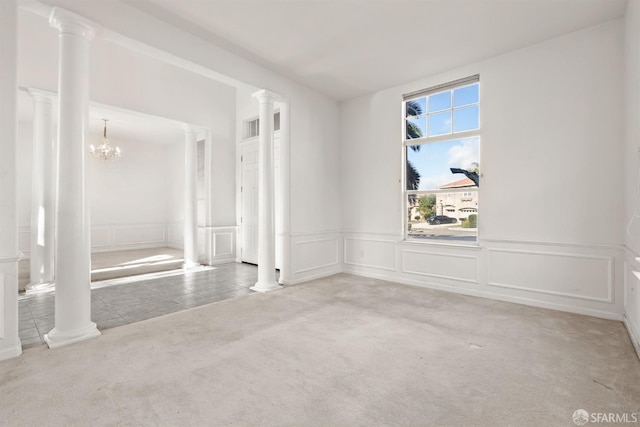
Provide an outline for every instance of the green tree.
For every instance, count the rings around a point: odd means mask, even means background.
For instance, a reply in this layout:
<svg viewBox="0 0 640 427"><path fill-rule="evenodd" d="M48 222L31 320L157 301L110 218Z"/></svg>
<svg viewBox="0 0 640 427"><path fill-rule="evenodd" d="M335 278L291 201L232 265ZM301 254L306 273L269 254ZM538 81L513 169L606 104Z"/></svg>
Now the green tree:
<svg viewBox="0 0 640 427"><path fill-rule="evenodd" d="M435 209L436 199L435 195L430 195L426 196L421 196L418 200L418 209L421 214L425 219L435 214Z"/></svg>

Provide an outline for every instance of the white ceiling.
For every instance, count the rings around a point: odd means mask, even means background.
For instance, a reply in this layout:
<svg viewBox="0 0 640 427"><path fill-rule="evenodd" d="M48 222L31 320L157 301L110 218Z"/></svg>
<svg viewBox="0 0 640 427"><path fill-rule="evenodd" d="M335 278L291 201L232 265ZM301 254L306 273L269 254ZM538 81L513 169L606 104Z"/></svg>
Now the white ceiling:
<svg viewBox="0 0 640 427"><path fill-rule="evenodd" d="M347 99L421 78L585 28L623 16L627 0L206 0L123 0L128 4L302 83L339 100Z"/></svg>

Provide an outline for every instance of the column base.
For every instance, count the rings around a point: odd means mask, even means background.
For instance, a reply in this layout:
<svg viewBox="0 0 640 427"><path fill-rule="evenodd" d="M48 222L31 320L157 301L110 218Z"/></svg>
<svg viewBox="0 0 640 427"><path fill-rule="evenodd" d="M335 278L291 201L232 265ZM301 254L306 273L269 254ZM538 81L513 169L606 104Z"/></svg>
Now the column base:
<svg viewBox="0 0 640 427"><path fill-rule="evenodd" d="M274 281L274 282L265 283L263 282L258 282L252 287L250 289L257 292L268 292L276 290L282 288L282 286L278 284L278 283Z"/></svg>
<svg viewBox="0 0 640 427"><path fill-rule="evenodd" d="M186 270L197 268L201 266L202 265L196 262L188 262L190 263L185 262L182 266L183 269Z"/></svg>
<svg viewBox="0 0 640 427"><path fill-rule="evenodd" d="M54 290L55 288L55 282L46 282L42 283L32 283L28 284L25 288L25 292L28 293L33 292L37 292L50 290Z"/></svg>
<svg viewBox="0 0 640 427"><path fill-rule="evenodd" d="M89 326L85 328L68 332L60 332L55 328L45 335L44 339L50 349L60 347L93 338L101 335L101 333L94 322L90 322Z"/></svg>

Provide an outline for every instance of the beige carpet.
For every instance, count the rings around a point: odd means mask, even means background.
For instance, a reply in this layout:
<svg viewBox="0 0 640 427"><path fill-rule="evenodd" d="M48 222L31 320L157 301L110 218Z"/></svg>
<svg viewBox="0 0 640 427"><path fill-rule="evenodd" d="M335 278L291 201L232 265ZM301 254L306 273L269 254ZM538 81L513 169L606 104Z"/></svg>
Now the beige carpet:
<svg viewBox="0 0 640 427"><path fill-rule="evenodd" d="M28 350L19 358L0 363L0 423L4 426L102 426L109 425L190 426L246 425L295 426L572 426L572 413L580 407L590 412L640 412L640 365L622 323L423 289L347 275L339 275L266 294L254 294L127 326L106 330L101 338L54 350L39 347Z"/></svg>

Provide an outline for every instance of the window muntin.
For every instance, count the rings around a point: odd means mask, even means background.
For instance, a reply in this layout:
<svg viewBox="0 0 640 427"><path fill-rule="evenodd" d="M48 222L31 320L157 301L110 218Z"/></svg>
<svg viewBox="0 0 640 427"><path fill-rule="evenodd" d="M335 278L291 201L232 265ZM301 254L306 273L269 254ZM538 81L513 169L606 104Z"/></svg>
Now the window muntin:
<svg viewBox="0 0 640 427"><path fill-rule="evenodd" d="M478 190L480 158L480 102L478 77L474 76L461 82L440 86L435 90L430 90L405 98L404 107L406 172L405 176L406 238L420 240L477 241Z"/></svg>
<svg viewBox="0 0 640 427"><path fill-rule="evenodd" d="M479 83L472 83L458 88L405 100L406 139L417 139L452 134L469 131L478 130L480 125L479 116Z"/></svg>
<svg viewBox="0 0 640 427"><path fill-rule="evenodd" d="M243 139L248 139L253 138L259 136L259 118L253 118L255 119L245 120L244 125ZM274 113L273 131L280 131L280 111Z"/></svg>

